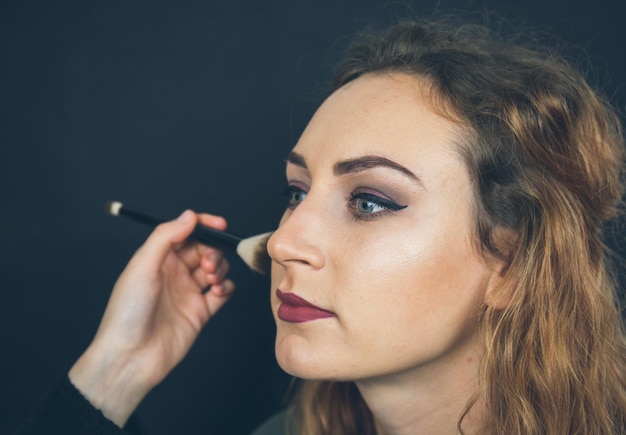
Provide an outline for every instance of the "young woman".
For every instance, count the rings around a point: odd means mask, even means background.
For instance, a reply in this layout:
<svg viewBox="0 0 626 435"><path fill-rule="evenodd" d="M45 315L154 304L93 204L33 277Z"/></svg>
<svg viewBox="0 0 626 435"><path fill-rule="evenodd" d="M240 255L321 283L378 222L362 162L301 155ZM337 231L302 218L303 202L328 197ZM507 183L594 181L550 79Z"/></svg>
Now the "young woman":
<svg viewBox="0 0 626 435"><path fill-rule="evenodd" d="M292 407L258 433L317 434L626 434L625 346L618 300L602 237L603 223L616 216L622 193L623 138L617 115L572 67L552 53L532 50L491 36L484 28L431 22L405 22L354 44L340 67L336 88L315 114L287 160L288 207L267 248L272 260L271 301L277 325L276 355L281 368L303 381ZM223 230L224 219L186 212L178 220L159 226L133 258L116 285L95 340L68 374L72 385L116 426L123 427L139 402L183 358L199 331L232 294L233 284L225 278L228 266L217 251L184 242L198 221Z"/></svg>

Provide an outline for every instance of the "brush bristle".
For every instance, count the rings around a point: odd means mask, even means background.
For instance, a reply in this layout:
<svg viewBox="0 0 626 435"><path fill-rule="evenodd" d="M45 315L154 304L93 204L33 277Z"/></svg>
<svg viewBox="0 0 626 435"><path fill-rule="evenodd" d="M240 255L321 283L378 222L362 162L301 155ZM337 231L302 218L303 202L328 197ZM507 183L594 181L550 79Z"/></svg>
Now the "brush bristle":
<svg viewBox="0 0 626 435"><path fill-rule="evenodd" d="M237 253L248 266L253 270L264 275L269 275L271 268L271 259L267 251L267 243L272 233L270 232L247 238L241 241L237 247Z"/></svg>
<svg viewBox="0 0 626 435"><path fill-rule="evenodd" d="M254 270L261 274L268 276L271 274L271 264L272 260L268 253L267 248L267 244L268 240L272 233L266 235L264 239L258 244L257 249L254 254L253 264L255 265Z"/></svg>
<svg viewBox="0 0 626 435"><path fill-rule="evenodd" d="M119 216L120 212L121 209L123 205L121 202L115 201L108 201L105 206L105 211L109 214L115 216Z"/></svg>

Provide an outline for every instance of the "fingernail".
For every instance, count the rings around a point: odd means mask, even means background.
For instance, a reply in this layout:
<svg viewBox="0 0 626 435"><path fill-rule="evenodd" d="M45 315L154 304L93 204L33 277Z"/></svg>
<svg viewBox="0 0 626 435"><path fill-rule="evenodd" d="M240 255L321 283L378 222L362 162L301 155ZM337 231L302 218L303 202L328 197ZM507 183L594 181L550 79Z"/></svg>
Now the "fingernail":
<svg viewBox="0 0 626 435"><path fill-rule="evenodd" d="M186 222L190 220L191 220L193 213L189 210L185 210L178 218L178 220L182 222Z"/></svg>

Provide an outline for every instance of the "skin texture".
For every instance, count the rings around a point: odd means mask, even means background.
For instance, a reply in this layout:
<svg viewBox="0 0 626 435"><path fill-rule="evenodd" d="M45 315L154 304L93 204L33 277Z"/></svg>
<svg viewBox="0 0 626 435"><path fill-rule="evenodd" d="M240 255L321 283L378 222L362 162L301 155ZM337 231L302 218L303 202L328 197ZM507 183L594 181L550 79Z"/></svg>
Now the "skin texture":
<svg viewBox="0 0 626 435"><path fill-rule="evenodd" d="M461 137L458 126L434 113L428 105L428 89L424 82L410 76L396 73L385 75L366 75L340 88L324 102L307 127L287 162L287 181L291 191L290 204L267 248L273 260L271 300L277 324L276 355L281 368L301 378L355 381L375 417L381 433L456 433L456 422L469 396L476 391L479 351L476 342L476 319L499 275L493 264L488 264L476 250L473 241L472 187L468 171L454 145ZM275 290L295 294L336 316L301 323L285 322L276 316L280 304ZM366 156L383 157L403 168L375 163L337 164ZM383 202L391 200L402 209L392 210ZM468 425L481 420L475 413L467 418Z"/></svg>

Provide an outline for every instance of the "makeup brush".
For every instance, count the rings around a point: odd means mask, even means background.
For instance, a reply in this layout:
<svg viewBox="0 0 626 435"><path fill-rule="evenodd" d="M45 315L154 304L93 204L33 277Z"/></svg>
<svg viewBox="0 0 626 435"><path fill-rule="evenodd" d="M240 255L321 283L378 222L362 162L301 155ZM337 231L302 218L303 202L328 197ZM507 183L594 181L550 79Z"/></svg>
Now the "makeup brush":
<svg viewBox="0 0 626 435"><path fill-rule="evenodd" d="M200 243L225 251L235 251L239 256L252 270L265 275L269 274L271 264L271 260L267 252L267 242L272 232L270 232L246 238L239 237L234 234L213 229L203 225L198 224L191 234L189 238ZM115 201L106 202L105 211L112 216L122 216L147 225L154 227L166 221L166 220L137 211L125 207L121 202Z"/></svg>

